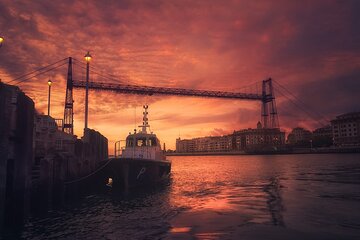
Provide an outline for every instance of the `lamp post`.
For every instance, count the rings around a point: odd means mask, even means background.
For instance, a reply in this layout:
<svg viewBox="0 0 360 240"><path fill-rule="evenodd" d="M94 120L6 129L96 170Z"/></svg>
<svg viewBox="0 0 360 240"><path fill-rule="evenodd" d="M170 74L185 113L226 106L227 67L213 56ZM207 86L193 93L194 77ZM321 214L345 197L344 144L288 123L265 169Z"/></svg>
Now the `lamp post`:
<svg viewBox="0 0 360 240"><path fill-rule="evenodd" d="M85 103L85 129L89 128L88 127L88 99L89 77L89 64L92 58L92 57L88 51L86 55L84 56L86 63L86 86Z"/></svg>
<svg viewBox="0 0 360 240"><path fill-rule="evenodd" d="M52 82L49 78L48 83L48 116L50 116L50 102L51 88Z"/></svg>
<svg viewBox="0 0 360 240"><path fill-rule="evenodd" d="M4 40L4 37L0 36L0 49Z"/></svg>

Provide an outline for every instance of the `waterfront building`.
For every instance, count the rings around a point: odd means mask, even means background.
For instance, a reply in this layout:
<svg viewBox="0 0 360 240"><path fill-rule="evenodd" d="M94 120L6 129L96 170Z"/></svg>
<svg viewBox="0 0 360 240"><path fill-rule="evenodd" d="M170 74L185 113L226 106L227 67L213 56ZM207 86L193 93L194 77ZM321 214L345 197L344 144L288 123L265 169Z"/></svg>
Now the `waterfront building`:
<svg viewBox="0 0 360 240"><path fill-rule="evenodd" d="M285 133L278 128L262 128L261 123L258 123L256 129L250 129L252 128L236 131L234 131L233 134L221 136L203 137L191 139L187 139L181 140L180 138L176 139L176 151L181 153L202 152L224 152L235 151L258 150L271 150L277 147L285 145Z"/></svg>
<svg viewBox="0 0 360 240"><path fill-rule="evenodd" d="M312 133L310 131L300 127L295 127L289 134L287 140L290 145L299 146L304 146L302 147L309 146L310 146L312 137Z"/></svg>
<svg viewBox="0 0 360 240"><path fill-rule="evenodd" d="M231 135L227 135L225 136L212 136L200 138L197 138L193 139L194 143L194 151L197 152L213 152L230 151L232 148L232 137Z"/></svg>
<svg viewBox="0 0 360 240"><path fill-rule="evenodd" d="M176 139L176 151L179 152L187 153L192 152L219 152L228 151L232 150L232 137L231 135L228 135L224 136L210 136L191 139L187 139L181 140L180 138Z"/></svg>
<svg viewBox="0 0 360 240"><path fill-rule="evenodd" d="M332 127L329 125L323 127L315 129L312 133L312 143L313 147L328 147L332 145L333 143Z"/></svg>
<svg viewBox="0 0 360 240"><path fill-rule="evenodd" d="M190 152L194 152L194 143L193 139L185 139L181 140L181 138L177 138L179 139L176 139L176 152L180 152L185 153Z"/></svg>
<svg viewBox="0 0 360 240"><path fill-rule="evenodd" d="M233 142L234 150L242 151L245 150L263 150L268 149L270 150L276 148L285 144L285 132L283 132L278 128L263 128L259 121L256 129L250 128L238 131L234 131L233 136Z"/></svg>
<svg viewBox="0 0 360 240"><path fill-rule="evenodd" d="M334 145L339 146L359 146L360 144L360 137L359 133L360 125L360 112L351 112L353 113L349 113L337 116L335 119L331 120L332 131L333 137Z"/></svg>

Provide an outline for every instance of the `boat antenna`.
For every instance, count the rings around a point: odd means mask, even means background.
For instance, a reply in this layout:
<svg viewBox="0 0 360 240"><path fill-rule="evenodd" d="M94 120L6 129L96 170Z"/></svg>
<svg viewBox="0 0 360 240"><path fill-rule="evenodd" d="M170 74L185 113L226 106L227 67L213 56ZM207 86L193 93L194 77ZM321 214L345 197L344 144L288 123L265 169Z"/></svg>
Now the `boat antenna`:
<svg viewBox="0 0 360 240"><path fill-rule="evenodd" d="M136 104L135 102L134 113L134 129L136 129Z"/></svg>

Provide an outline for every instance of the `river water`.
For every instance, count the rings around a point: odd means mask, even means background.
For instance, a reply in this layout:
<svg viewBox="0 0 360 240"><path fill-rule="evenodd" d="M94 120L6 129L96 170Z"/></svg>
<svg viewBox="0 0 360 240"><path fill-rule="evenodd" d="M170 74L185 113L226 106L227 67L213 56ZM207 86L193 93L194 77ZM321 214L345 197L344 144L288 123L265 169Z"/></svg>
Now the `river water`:
<svg viewBox="0 0 360 240"><path fill-rule="evenodd" d="M117 194L110 192L93 194L83 198L79 203L49 213L42 217L31 218L20 235L27 239L360 239L360 154L323 154L319 155L215 156L203 156L169 157L172 161L172 172L171 181L164 186L125 194Z"/></svg>

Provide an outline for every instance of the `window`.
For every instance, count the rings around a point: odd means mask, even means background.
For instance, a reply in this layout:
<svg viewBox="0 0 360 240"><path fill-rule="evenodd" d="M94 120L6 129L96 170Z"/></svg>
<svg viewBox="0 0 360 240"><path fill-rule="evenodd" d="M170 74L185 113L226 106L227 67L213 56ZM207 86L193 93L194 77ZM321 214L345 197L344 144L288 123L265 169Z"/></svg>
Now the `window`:
<svg viewBox="0 0 360 240"><path fill-rule="evenodd" d="M136 146L141 147L142 146L146 146L146 138L138 138L136 141Z"/></svg>
<svg viewBox="0 0 360 240"><path fill-rule="evenodd" d="M131 138L127 140L127 147L133 147L134 145L134 143L133 138Z"/></svg>
<svg viewBox="0 0 360 240"><path fill-rule="evenodd" d="M151 146L156 146L157 144L156 138L154 137L152 137L148 139L148 144L146 145Z"/></svg>

